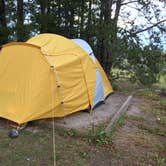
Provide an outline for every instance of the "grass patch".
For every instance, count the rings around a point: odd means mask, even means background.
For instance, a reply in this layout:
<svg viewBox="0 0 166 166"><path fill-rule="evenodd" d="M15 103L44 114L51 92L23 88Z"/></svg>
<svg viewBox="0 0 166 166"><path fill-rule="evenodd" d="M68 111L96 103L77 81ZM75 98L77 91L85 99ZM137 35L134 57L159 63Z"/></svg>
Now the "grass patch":
<svg viewBox="0 0 166 166"><path fill-rule="evenodd" d="M159 104L160 104L161 107L163 107L163 109L166 109L166 99L164 98L162 99L161 99Z"/></svg>
<svg viewBox="0 0 166 166"><path fill-rule="evenodd" d="M85 137L89 143L93 143L97 145L102 145L111 144L112 142L112 141L111 137L107 137L105 131L104 132L105 127L104 126L100 126L94 131L92 130L91 129Z"/></svg>
<svg viewBox="0 0 166 166"><path fill-rule="evenodd" d="M160 100L155 102L151 102L151 106L149 107L141 107L144 112L149 114L153 115L153 116L156 120L157 123L162 125L166 125L166 101L161 99Z"/></svg>
<svg viewBox="0 0 166 166"><path fill-rule="evenodd" d="M127 117L129 118L128 119L135 121L137 121L142 123L147 120L145 119L147 118L140 116L141 117L131 115Z"/></svg>
<svg viewBox="0 0 166 166"><path fill-rule="evenodd" d="M100 126L94 131L90 130L86 136L87 139L89 143L93 143L97 145L105 145L112 144L112 140L114 135L116 131L120 126L124 125L126 118L125 114L122 114L115 124L114 124L110 133L109 136L107 136L105 130L105 126Z"/></svg>
<svg viewBox="0 0 166 166"><path fill-rule="evenodd" d="M110 134L111 138L112 137L116 130L120 127L125 124L126 118L126 116L123 112L122 114L119 118L114 124L112 128L112 130Z"/></svg>
<svg viewBox="0 0 166 166"><path fill-rule="evenodd" d="M156 144L155 143L154 148L158 149L156 150L159 151L159 153L164 154L166 154L166 142L162 144Z"/></svg>
<svg viewBox="0 0 166 166"><path fill-rule="evenodd" d="M155 93L152 89L143 89L142 91L138 91L136 94L136 96L143 97L145 99L153 101L159 101L160 100L160 96Z"/></svg>
<svg viewBox="0 0 166 166"><path fill-rule="evenodd" d="M123 79L125 78L121 78L116 80L115 80L111 82L112 85L114 90L116 90L120 92L122 92L126 94L130 93L141 88L140 85L139 85L136 83L131 83L130 79L127 78Z"/></svg>
<svg viewBox="0 0 166 166"><path fill-rule="evenodd" d="M156 166L164 166L165 164L166 159L165 158L158 155L156 157Z"/></svg>
<svg viewBox="0 0 166 166"><path fill-rule="evenodd" d="M138 127L140 129L145 130L150 133L156 135L164 136L165 138L166 134L166 131L164 131L158 127L151 127L144 124L139 124Z"/></svg>

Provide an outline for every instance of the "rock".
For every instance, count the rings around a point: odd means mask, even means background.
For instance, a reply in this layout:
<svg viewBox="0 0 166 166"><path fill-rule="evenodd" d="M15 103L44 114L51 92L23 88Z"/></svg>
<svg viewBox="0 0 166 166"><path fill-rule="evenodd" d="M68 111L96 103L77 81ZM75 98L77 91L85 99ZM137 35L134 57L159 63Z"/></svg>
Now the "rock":
<svg viewBox="0 0 166 166"><path fill-rule="evenodd" d="M19 135L18 131L15 129L11 129L8 135L10 138L17 138Z"/></svg>

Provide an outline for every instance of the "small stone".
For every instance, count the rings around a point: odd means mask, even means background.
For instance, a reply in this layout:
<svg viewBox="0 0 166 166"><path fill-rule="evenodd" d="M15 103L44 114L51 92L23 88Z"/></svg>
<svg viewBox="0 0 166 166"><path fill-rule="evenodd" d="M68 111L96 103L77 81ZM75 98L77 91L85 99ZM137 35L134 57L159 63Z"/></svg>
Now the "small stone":
<svg viewBox="0 0 166 166"><path fill-rule="evenodd" d="M32 160L30 158L26 158L27 162L28 161Z"/></svg>
<svg viewBox="0 0 166 166"><path fill-rule="evenodd" d="M17 130L15 129L11 129L8 135L10 138L17 138L19 134Z"/></svg>
<svg viewBox="0 0 166 166"><path fill-rule="evenodd" d="M160 121L160 118L158 116L157 120Z"/></svg>

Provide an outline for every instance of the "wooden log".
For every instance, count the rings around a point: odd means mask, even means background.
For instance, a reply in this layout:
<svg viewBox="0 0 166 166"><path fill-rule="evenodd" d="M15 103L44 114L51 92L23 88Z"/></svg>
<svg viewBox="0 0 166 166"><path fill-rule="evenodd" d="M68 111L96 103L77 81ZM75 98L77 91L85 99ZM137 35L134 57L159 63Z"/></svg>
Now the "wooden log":
<svg viewBox="0 0 166 166"><path fill-rule="evenodd" d="M122 114L123 112L124 114L127 110L131 102L132 98L132 96L129 96L127 99L120 108L114 115L110 122L105 129L106 135L109 136L110 132L111 132L114 125L118 120Z"/></svg>

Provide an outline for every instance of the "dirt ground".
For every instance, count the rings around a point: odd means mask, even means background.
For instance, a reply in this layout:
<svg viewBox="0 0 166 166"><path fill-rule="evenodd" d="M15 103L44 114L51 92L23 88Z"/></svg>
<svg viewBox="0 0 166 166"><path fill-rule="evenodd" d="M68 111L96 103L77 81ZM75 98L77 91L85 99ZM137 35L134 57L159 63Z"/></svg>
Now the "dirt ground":
<svg viewBox="0 0 166 166"><path fill-rule="evenodd" d="M148 91L149 92L141 92L134 96L133 102L126 114L121 121L116 127L116 129L108 139L103 132L102 124L96 127L94 133L88 132L83 134L73 129L71 130L60 129L58 126L55 131L56 157L56 162L57 166L64 166L68 165L73 166L142 166L166 166L166 98ZM43 123L37 121L29 124L27 128L21 131L19 137L12 141L8 136L9 128L5 120L0 120L0 165L7 166L23 166L21 165L30 166L34 166L38 165L43 166L49 166L53 165L52 126L47 122ZM124 100L127 95L116 93L116 99L120 99ZM107 100L108 102L112 100Z"/></svg>
<svg viewBox="0 0 166 166"><path fill-rule="evenodd" d="M72 129L77 130L81 132L86 132L87 130L88 129L92 127L92 125L99 125L108 122L117 110L120 108L127 98L127 95L123 94L118 94L114 93L116 94L112 94L104 101L106 102L102 103L95 108L91 114L89 111L81 111L70 115L65 117L66 118L59 118L55 119L55 123L56 127L62 127L68 129ZM42 121L41 123L43 123ZM52 126L52 123L51 124Z"/></svg>

